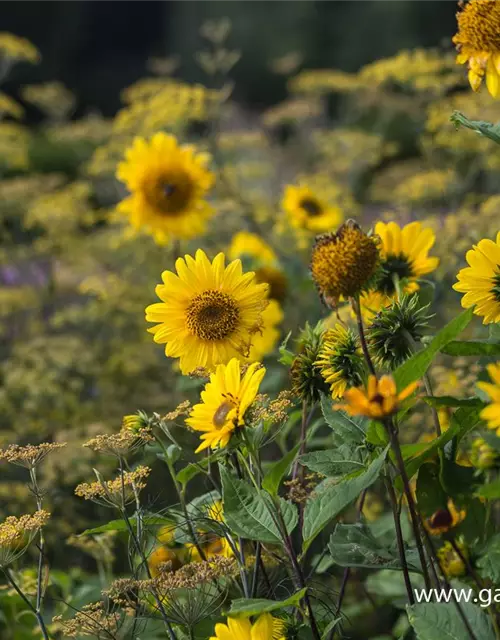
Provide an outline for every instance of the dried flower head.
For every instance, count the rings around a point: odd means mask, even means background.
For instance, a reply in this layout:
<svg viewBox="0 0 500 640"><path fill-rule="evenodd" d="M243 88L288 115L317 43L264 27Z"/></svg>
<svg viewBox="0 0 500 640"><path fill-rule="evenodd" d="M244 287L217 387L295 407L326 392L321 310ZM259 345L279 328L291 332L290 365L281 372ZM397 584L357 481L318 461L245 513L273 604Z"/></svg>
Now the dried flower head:
<svg viewBox="0 0 500 640"><path fill-rule="evenodd" d="M98 481L90 483L82 483L77 486L75 490L76 495L87 500L91 500L102 505L122 508L134 500L137 493L146 486L146 479L152 470L148 467L144 466L139 466L132 471L126 471L114 480L106 481L101 478L99 472L95 471Z"/></svg>
<svg viewBox="0 0 500 640"><path fill-rule="evenodd" d="M0 567L4 568L14 561L24 553L35 536L38 532L47 522L51 514L43 510L39 510L32 515L25 514L20 517L10 516L0 524Z"/></svg>
<svg viewBox="0 0 500 640"><path fill-rule="evenodd" d="M97 602L84 605L81 610L76 613L74 617L68 620L64 620L60 615L53 618L53 622L61 625L61 629L67 638L75 638L83 636L87 636L100 639L111 639L116 638L116 634L121 626L122 617L122 613L118 611L111 611L107 609L103 602Z"/></svg>
<svg viewBox="0 0 500 640"><path fill-rule="evenodd" d="M153 438L150 427L146 427L134 431L130 429L124 428L119 432L115 434L110 434L98 435L82 445L96 452L108 454L116 456L120 458L138 449L148 442L152 442Z"/></svg>
<svg viewBox="0 0 500 640"><path fill-rule="evenodd" d="M35 467L51 452L65 447L67 443L44 443L37 445L31 445L21 446L14 444L9 446L5 449L0 451L0 459L10 463L30 469Z"/></svg>
<svg viewBox="0 0 500 640"><path fill-rule="evenodd" d="M185 400L178 405L175 410L172 411L163 416L163 420L168 421L174 421L178 418L182 416L188 416L191 410L191 404L189 400Z"/></svg>
<svg viewBox="0 0 500 640"><path fill-rule="evenodd" d="M336 233L327 233L317 237L312 253L310 267L312 276L321 297L328 306L336 307L341 297L349 298L357 295L372 282L377 273L380 261L379 242L378 237L366 235L355 221L349 220L340 227Z"/></svg>

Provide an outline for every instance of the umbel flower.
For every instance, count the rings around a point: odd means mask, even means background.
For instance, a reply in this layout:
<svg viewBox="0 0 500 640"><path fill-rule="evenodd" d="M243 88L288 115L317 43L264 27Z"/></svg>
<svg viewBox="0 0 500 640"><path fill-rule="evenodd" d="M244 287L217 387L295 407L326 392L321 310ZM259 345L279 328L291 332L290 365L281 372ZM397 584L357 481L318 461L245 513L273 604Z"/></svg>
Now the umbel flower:
<svg viewBox="0 0 500 640"><path fill-rule="evenodd" d="M477 386L488 395L491 401L481 412L481 418L485 421L490 429L496 430L497 435L500 435L500 362L488 364L487 369L492 382L493 383L483 382L478 382Z"/></svg>
<svg viewBox="0 0 500 640"><path fill-rule="evenodd" d="M490 94L496 99L500 94L500 4L495 0L470 0L457 14L458 32L452 39L458 50L457 63L462 64L468 63L469 67L468 78L473 91L478 91L485 76L486 85Z"/></svg>
<svg viewBox="0 0 500 640"><path fill-rule="evenodd" d="M149 329L157 343L166 343L165 355L180 359L179 365L182 373L187 374L201 366L212 371L217 364L227 364L232 357L248 358L253 336L262 328L262 312L267 304L267 284L256 284L253 271L243 275L241 260L234 260L226 268L224 254L220 252L211 263L202 250L198 250L194 259L188 255L176 261L177 275L169 271L162 272L163 284L156 286L156 293L163 302L150 305L146 310L146 321L160 323Z"/></svg>
<svg viewBox="0 0 500 640"><path fill-rule="evenodd" d="M409 385L402 391L398 393L394 379L390 375L385 375L378 379L374 376L370 375L368 381L367 389L359 388L352 388L345 392L343 404L335 405L333 409L341 409L353 416L363 416L375 419L380 419L391 415L398 411L401 403L413 393L418 385L418 381Z"/></svg>
<svg viewBox="0 0 500 640"><path fill-rule="evenodd" d="M431 535L440 535L448 532L466 518L466 511L457 509L453 501L449 499L446 507L437 511L424 521L424 525Z"/></svg>
<svg viewBox="0 0 500 640"><path fill-rule="evenodd" d="M235 618L227 618L227 624L218 623L215 627L214 635L209 640L285 640L284 631L284 622L267 613L260 616L253 625L249 619Z"/></svg>
<svg viewBox="0 0 500 640"><path fill-rule="evenodd" d="M377 290L389 295L395 294L396 288L396 282L400 281L406 292L412 292L418 290L419 286L417 282L418 278L435 270L440 260L436 257L429 257L428 253L435 241L435 235L431 228L423 228L421 222L412 222L402 228L394 222L387 223L379 222L375 226L375 234L379 236L381 240L382 275L377 282Z"/></svg>
<svg viewBox="0 0 500 640"><path fill-rule="evenodd" d="M373 319L366 332L368 342L373 355L377 360L393 369L406 360L414 351L414 344L419 342L425 332L430 316L426 315L430 306L419 307L419 301L418 296L405 294L398 300L393 301L390 306L381 310Z"/></svg>
<svg viewBox="0 0 500 640"><path fill-rule="evenodd" d="M305 229L315 232L321 232L326 231L339 225L343 218L342 211L337 206L333 206L321 198L307 185L290 185L285 188L282 202L282 206L288 217L290 223L293 227Z"/></svg>
<svg viewBox="0 0 500 640"><path fill-rule="evenodd" d="M319 357L322 341L322 336L323 332L321 323L313 327L307 323L298 340L298 344L297 353L291 365L290 373L292 392L302 400L308 403L319 401L321 393L328 393L329 387L322 375L317 363Z"/></svg>
<svg viewBox="0 0 500 640"><path fill-rule="evenodd" d="M346 328L338 323L333 328L326 331L323 336L317 359L315 363L326 383L330 385L331 394L334 399L338 399L342 397L347 388L361 386L364 371L363 358L361 352L358 338L351 329Z"/></svg>
<svg viewBox="0 0 500 640"><path fill-rule="evenodd" d="M237 358L233 358L227 365L219 364L201 394L202 402L194 406L186 421L187 425L196 431L204 432L200 437L202 441L196 452L209 448L226 447L235 429L244 425L244 415L256 396L261 382L265 374L265 369L258 363L250 364L244 374L241 373L240 362Z"/></svg>
<svg viewBox="0 0 500 640"><path fill-rule="evenodd" d="M0 567L4 568L13 562L24 553L38 532L48 521L50 514L44 510L40 510L31 515L23 515L18 518L14 516L7 517L0 525Z"/></svg>
<svg viewBox="0 0 500 640"><path fill-rule="evenodd" d="M357 223L349 220L340 227L336 233L329 233L318 236L312 251L310 266L312 277L324 302L330 306L336 306L341 297L348 298L354 297L370 284L378 270L380 259L378 238L364 233Z"/></svg>
<svg viewBox="0 0 500 640"><path fill-rule="evenodd" d="M474 314L483 317L483 324L500 322L500 231L496 238L496 242L490 239L483 239L465 254L466 260L469 266L460 270L457 276L458 282L452 286L455 290L465 294L462 299L461 303L464 308L474 307Z"/></svg>
<svg viewBox="0 0 500 640"><path fill-rule="evenodd" d="M124 183L132 194L118 205L118 211L127 214L131 225L137 229L144 228L153 235L160 244L174 238L191 238L204 233L206 220L213 215L214 210L203 198L214 183L214 175L206 167L210 157L204 153L197 153L193 146L179 146L175 137L164 133L156 133L149 142L143 138L136 138L131 146L125 153L125 160L118 164L116 177Z"/></svg>

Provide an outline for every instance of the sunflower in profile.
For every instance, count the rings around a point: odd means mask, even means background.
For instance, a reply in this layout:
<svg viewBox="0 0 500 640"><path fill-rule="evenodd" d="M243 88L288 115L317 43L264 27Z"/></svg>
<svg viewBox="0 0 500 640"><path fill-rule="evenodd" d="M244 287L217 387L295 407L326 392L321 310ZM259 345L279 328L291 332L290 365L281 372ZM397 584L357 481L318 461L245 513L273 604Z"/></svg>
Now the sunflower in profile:
<svg viewBox="0 0 500 640"><path fill-rule="evenodd" d="M341 398L349 387L359 387L362 383L362 376L364 371L363 360L357 337L352 330L344 327L340 324L336 324L334 328L327 330L322 339L322 345L315 363L326 383L330 385L331 394L334 399Z"/></svg>
<svg viewBox="0 0 500 640"><path fill-rule="evenodd" d="M193 146L179 146L175 137L164 133L157 133L148 141L143 138L136 138L131 147L125 151L125 160L118 164L116 177L124 183L130 192L129 196L119 203L117 210L127 215L132 226L137 229L144 228L160 243L168 242L172 238L188 239L204 233L206 220L214 214L214 210L204 198L214 181L214 174L207 169L209 155L205 153L197 153Z"/></svg>
<svg viewBox="0 0 500 640"><path fill-rule="evenodd" d="M457 63L462 64L469 63L468 78L473 91L478 91L484 78L489 92L494 98L500 97L500 4L495 0L470 0L457 14L458 32L452 39L458 50Z"/></svg>
<svg viewBox="0 0 500 640"><path fill-rule="evenodd" d="M319 293L324 302L330 306L336 307L340 299L354 297L369 285L378 272L380 263L379 240L376 236L370 236L363 232L357 223L349 220L340 227L336 233L329 233L317 236L312 252L310 264L310 271Z"/></svg>
<svg viewBox="0 0 500 640"><path fill-rule="evenodd" d="M233 358L227 365L220 364L212 374L201 395L202 402L194 406L185 423L194 430L203 432L200 438L202 442L195 453L208 448L226 447L234 431L238 428L243 426L245 413L256 397L261 382L265 374L265 370L260 363L254 363L248 366L244 374L241 373L241 363L237 358Z"/></svg>
<svg viewBox="0 0 500 640"><path fill-rule="evenodd" d="M409 293L419 289L418 278L434 271L439 263L439 259L428 255L435 241L435 235L431 228L424 228L420 222L413 222L401 227L394 222L387 223L379 222L375 225L375 234L381 238L382 276L377 284L377 291L392 297L396 290L396 282L400 281L405 291Z"/></svg>
<svg viewBox="0 0 500 640"><path fill-rule="evenodd" d="M414 392L418 385L418 382L412 383L398 393L394 379L389 375L384 375L378 380L374 375L370 375L368 379L366 390L361 387L351 388L346 391L343 397L345 403L333 406L337 410L343 410L350 415L355 416L363 416L375 419L383 419L394 414L399 410L401 403L405 400Z"/></svg>
<svg viewBox="0 0 500 640"><path fill-rule="evenodd" d="M270 299L268 305L262 313L262 329L254 335L252 339L252 344L248 358L250 362L262 361L264 357L272 353L277 343L281 333L279 328L278 328L284 317L280 304L275 299Z"/></svg>
<svg viewBox="0 0 500 640"><path fill-rule="evenodd" d="M211 636L209 640L286 640L284 634L285 630L283 621L273 617L270 613L263 614L252 624L250 620L245 618L227 618L227 624L218 623L215 627L214 636Z"/></svg>
<svg viewBox="0 0 500 640"><path fill-rule="evenodd" d="M267 305L267 284L257 284L253 272L243 274L240 260L233 261L226 268L224 254L220 252L211 263L202 250L197 250L195 258L188 255L176 261L177 275L169 271L162 272L163 284L156 286L156 293L162 301L146 307L146 320L157 324L149 329L157 343L165 343L165 355L179 359L180 371L186 375L200 366L212 371L219 363L227 363L233 357L248 358L253 337L262 328L262 313Z"/></svg>
<svg viewBox="0 0 500 640"><path fill-rule="evenodd" d="M288 185L285 189L282 201L282 207L287 215L291 225L296 228L303 229L317 233L327 231L337 227L343 221L343 214L339 207L330 205L327 201L321 198L307 185Z"/></svg>
<svg viewBox="0 0 500 640"><path fill-rule="evenodd" d="M465 257L469 267L460 270L457 276L458 282L452 286L457 291L464 293L461 303L464 308L474 307L474 314L483 317L483 324L495 323L500 322L500 231L496 238L496 242L490 239L483 239L468 252Z"/></svg>
<svg viewBox="0 0 500 640"><path fill-rule="evenodd" d="M491 379L492 383L484 382L478 382L477 386L489 396L491 402L481 412L481 417L487 424L490 429L496 430L498 436L500 433L500 362L488 364L487 367L488 373Z"/></svg>

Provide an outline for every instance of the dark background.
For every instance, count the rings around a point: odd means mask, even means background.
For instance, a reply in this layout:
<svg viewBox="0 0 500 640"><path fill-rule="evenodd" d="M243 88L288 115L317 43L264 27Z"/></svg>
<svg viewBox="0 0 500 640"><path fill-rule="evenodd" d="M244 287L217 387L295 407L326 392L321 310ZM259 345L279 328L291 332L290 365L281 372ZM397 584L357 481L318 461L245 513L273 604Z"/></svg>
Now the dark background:
<svg viewBox="0 0 500 640"><path fill-rule="evenodd" d="M119 106L119 90L146 74L145 63L149 56L167 56L178 52L183 61L177 75L188 81L207 81L193 59L193 53L202 48L203 43L197 30L206 19L228 16L234 27L228 44L242 52L242 58L231 74L238 86L236 97L250 106L265 106L283 98L285 79L270 72L269 62L291 51L300 51L304 58L303 68L333 67L352 72L372 60L394 54L400 49L421 46L451 46L450 39L455 31L457 3L453 0L336 0L325 1L303 0L231 0L139 0L124 1L92 0L27 1L1 0L0 5L0 29L30 39L41 51L44 60L38 67L19 64L6 87L14 93L19 84L59 79L78 94L80 112L95 106L106 115L112 115Z"/></svg>

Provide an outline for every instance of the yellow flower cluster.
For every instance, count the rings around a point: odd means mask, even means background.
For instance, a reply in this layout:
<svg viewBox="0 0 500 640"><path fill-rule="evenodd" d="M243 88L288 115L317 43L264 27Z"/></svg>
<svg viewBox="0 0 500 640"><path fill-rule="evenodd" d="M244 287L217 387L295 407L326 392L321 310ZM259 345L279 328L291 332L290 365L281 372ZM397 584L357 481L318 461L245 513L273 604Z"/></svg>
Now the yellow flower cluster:
<svg viewBox="0 0 500 640"><path fill-rule="evenodd" d="M40 59L40 54L34 45L26 39L7 32L0 32L0 56L12 61L26 61L32 63L37 63Z"/></svg>

